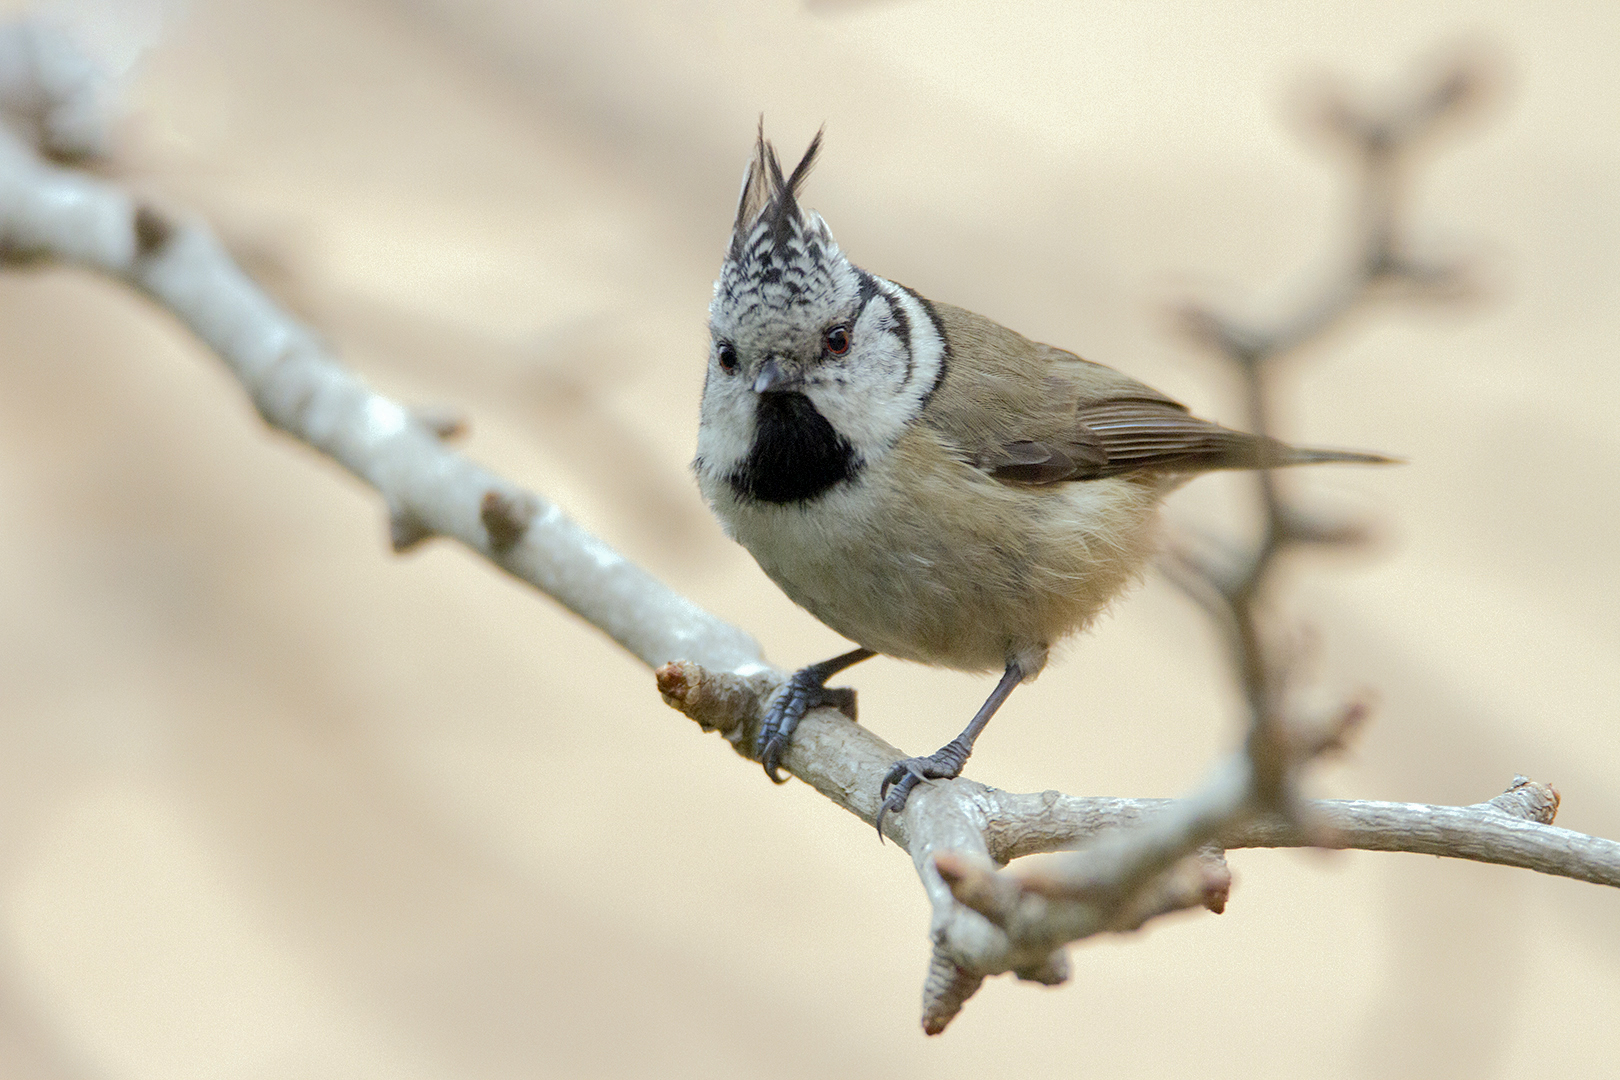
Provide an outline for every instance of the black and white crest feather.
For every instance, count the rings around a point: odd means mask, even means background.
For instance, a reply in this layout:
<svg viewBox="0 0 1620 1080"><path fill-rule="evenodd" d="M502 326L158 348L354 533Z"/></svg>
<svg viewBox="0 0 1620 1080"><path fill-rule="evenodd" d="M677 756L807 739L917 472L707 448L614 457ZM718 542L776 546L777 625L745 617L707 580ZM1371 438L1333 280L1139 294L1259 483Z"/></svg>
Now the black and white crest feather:
<svg viewBox="0 0 1620 1080"><path fill-rule="evenodd" d="M785 178L774 146L764 137L762 120L753 156L746 171L730 246L729 259L741 263L758 226L764 226L761 233L770 239L773 247L790 244L794 235L802 226L802 218L797 202L797 196L818 156L824 132L819 130L789 178Z"/></svg>
<svg viewBox="0 0 1620 1080"><path fill-rule="evenodd" d="M760 130L744 180L726 261L716 285L715 304L724 306L740 321L748 321L759 312L786 313L790 308L823 306L831 300L848 266L820 215L800 209L797 197L819 153L823 134L819 130L793 171L785 175L776 151Z"/></svg>

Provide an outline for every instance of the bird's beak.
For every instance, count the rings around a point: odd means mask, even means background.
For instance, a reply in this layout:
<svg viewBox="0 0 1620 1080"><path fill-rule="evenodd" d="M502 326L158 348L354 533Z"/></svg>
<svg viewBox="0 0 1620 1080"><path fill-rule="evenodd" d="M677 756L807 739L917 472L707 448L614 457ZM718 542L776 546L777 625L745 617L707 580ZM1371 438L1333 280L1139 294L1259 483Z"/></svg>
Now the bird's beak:
<svg viewBox="0 0 1620 1080"><path fill-rule="evenodd" d="M769 358L760 369L752 388L756 394L788 393L799 390L803 384L802 377L796 373L785 372L775 358Z"/></svg>

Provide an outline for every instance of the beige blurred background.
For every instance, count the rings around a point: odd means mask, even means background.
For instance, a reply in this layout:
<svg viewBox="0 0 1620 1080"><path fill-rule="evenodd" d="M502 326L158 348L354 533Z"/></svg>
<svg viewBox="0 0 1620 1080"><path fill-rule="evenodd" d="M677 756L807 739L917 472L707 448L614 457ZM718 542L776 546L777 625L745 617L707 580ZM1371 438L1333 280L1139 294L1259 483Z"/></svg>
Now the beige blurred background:
<svg viewBox="0 0 1620 1080"><path fill-rule="evenodd" d="M1519 771L1560 786L1565 826L1620 837L1620 572L1616 568L1620 301L1620 6L1489 2L641 4L623 0L195 0L189 3L56 3L126 83L121 173L143 192L207 215L248 263L383 391L467 414L471 455L539 491L701 603L755 631L775 662L793 666L839 651L839 639L789 604L710 521L689 478L709 295L757 115L788 152L826 122L828 146L808 193L857 263L1138 375L1219 418L1239 417L1228 375L1175 337L1165 310L1189 295L1257 314L1283 310L1342 250L1349 192L1344 168L1290 125L1290 101L1313 72L1382 84L1464 40L1505 65L1496 106L1434 153L1417 178L1413 221L1425 245L1477 256L1490 299L1459 311L1380 310L1290 367L1287 435L1407 455L1401 470L1321 470L1299 479L1318 503L1373 515L1385 538L1372 554L1302 564L1293 603L1318 637L1324 688L1373 691L1381 706L1356 753L1316 777L1322 794L1467 803L1491 797ZM0 1075L17 1078L1087 1076L1487 1077L1612 1074L1620 1040L1620 895L1593 886L1417 856L1239 852L1230 909L1075 949L1073 982L1055 991L994 980L939 1040L917 1028L927 909L907 860L799 783L782 788L660 703L647 672L545 600L446 543L394 558L377 500L327 462L265 429L219 366L170 319L106 281L51 270L0 275ZM1210 632L1190 604L1154 579L1011 704L976 752L969 775L1013 789L1167 796L1187 789L1234 736L1232 690ZM985 681L878 659L852 673L866 723L913 753L939 746L983 696ZM1178 520L1219 519L1244 488L1210 478L1177 497Z"/></svg>

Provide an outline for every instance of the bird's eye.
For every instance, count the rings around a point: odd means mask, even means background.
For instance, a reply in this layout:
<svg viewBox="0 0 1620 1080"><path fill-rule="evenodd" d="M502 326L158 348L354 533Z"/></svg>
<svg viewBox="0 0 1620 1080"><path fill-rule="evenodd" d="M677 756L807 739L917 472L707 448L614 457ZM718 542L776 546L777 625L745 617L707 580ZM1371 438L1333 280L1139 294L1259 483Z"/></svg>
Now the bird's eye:
<svg viewBox="0 0 1620 1080"><path fill-rule="evenodd" d="M824 336L825 349L834 356L841 356L848 352L850 345L850 338L847 330L844 326L840 325L827 330Z"/></svg>
<svg viewBox="0 0 1620 1080"><path fill-rule="evenodd" d="M717 359L722 370L729 374L734 373L738 367L738 360L735 348L729 343L723 342L718 345Z"/></svg>

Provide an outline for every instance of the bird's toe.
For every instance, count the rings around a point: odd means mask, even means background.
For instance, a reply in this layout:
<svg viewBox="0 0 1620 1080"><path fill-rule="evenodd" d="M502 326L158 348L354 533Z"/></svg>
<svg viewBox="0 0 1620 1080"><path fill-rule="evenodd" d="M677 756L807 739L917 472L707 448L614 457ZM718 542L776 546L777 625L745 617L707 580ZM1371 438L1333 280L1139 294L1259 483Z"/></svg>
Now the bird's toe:
<svg viewBox="0 0 1620 1080"><path fill-rule="evenodd" d="M900 813L904 808L912 791L918 784L928 780L949 779L959 776L965 764L965 756L955 751L954 747L948 746L930 756L909 758L896 762L883 779L879 794L881 802L875 823L881 840L883 822L886 816Z"/></svg>
<svg viewBox="0 0 1620 1080"><path fill-rule="evenodd" d="M767 710L755 740L756 756L773 782L784 783L787 779L779 774L780 762L800 721L812 709L825 706L835 707L853 721L856 717L856 692L850 687L826 687L820 682L828 676L814 666L795 673L775 696Z"/></svg>

